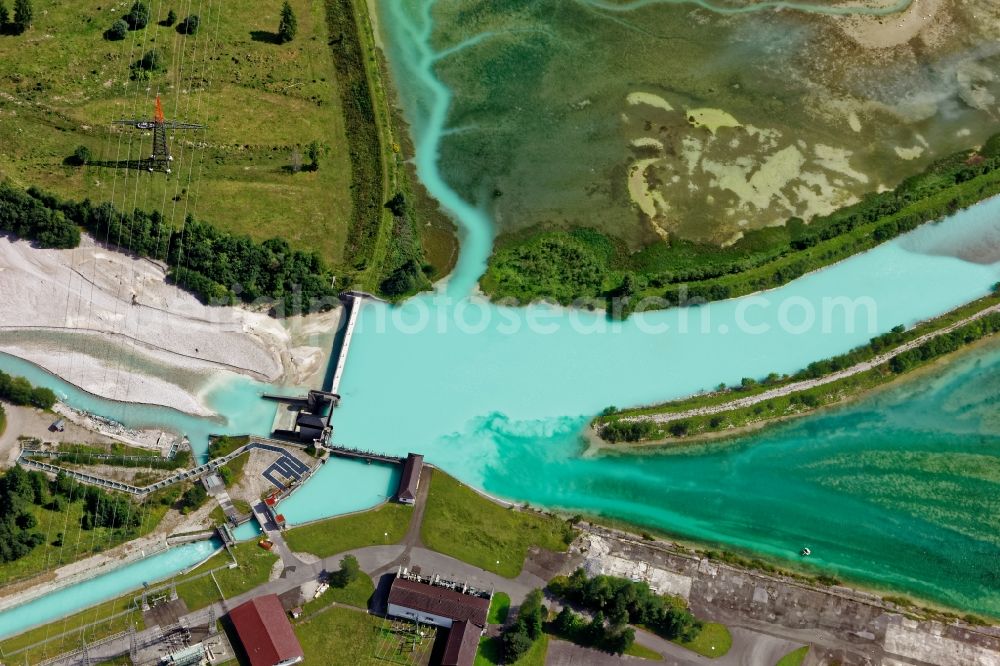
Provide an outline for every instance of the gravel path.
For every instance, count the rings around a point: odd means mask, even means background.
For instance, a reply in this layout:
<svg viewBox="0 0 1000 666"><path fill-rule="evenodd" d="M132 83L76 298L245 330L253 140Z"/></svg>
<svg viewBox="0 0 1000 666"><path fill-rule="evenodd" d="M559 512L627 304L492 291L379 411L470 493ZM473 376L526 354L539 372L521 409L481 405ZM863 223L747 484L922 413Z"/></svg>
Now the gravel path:
<svg viewBox="0 0 1000 666"><path fill-rule="evenodd" d="M658 423L666 423L693 417L721 413L750 406L773 399L827 384L864 372L885 363L900 354L913 349L932 339L993 313L1000 312L1000 304L995 304L946 327L918 337L894 349L842 370L817 378L790 383L761 393L736 399L716 405L707 406L680 412L624 417L623 421L652 421Z"/></svg>

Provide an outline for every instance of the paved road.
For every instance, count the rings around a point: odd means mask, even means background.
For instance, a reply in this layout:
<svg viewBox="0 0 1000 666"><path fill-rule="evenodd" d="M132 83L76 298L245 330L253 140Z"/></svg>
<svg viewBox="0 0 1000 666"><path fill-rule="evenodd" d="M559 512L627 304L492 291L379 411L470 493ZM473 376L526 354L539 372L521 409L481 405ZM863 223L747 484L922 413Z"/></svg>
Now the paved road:
<svg viewBox="0 0 1000 666"><path fill-rule="evenodd" d="M690 651L647 631L636 630L636 642L661 654L665 658L664 664L685 666L770 666L777 663L780 658L803 644L765 634L749 629L738 627L730 627L733 642L730 651L721 658L707 658Z"/></svg>
<svg viewBox="0 0 1000 666"><path fill-rule="evenodd" d="M280 558L285 568L301 566L302 562L295 555L289 547L283 537L280 530L270 519L266 511L264 502L262 501L252 507L256 519L267 537L274 545L273 550Z"/></svg>

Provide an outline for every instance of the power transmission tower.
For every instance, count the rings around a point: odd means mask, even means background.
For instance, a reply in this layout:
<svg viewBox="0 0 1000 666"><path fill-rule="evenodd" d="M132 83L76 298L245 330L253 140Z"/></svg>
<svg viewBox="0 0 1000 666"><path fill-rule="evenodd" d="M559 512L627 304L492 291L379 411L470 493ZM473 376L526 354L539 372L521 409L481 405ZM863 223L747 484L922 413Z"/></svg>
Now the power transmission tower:
<svg viewBox="0 0 1000 666"><path fill-rule="evenodd" d="M129 628L130 642L130 647L129 651L130 659L134 665L138 660L138 647L136 633L136 626L132 623Z"/></svg>
<svg viewBox="0 0 1000 666"><path fill-rule="evenodd" d="M173 160L168 147L167 130L189 130L204 129L204 125L179 122L165 119L159 95L156 96L153 119L129 119L117 120L112 124L131 126L140 130L153 130L153 151L149 159L143 161L144 165L150 172L159 171L167 174L171 173L170 164Z"/></svg>

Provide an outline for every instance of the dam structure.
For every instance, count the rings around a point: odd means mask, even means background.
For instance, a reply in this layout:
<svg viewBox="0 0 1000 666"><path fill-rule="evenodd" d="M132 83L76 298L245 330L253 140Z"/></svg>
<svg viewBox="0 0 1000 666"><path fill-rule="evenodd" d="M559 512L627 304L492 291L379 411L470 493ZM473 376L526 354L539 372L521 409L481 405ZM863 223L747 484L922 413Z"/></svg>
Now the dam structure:
<svg viewBox="0 0 1000 666"><path fill-rule="evenodd" d="M341 399L339 389L364 298L381 300L364 292L348 291L339 295L346 312L346 323L341 334L335 337L331 358L332 364L329 369L326 390L311 389L306 396L293 396L265 393L262 398L280 403L271 428L273 437L284 440L328 446L333 434L333 413Z"/></svg>

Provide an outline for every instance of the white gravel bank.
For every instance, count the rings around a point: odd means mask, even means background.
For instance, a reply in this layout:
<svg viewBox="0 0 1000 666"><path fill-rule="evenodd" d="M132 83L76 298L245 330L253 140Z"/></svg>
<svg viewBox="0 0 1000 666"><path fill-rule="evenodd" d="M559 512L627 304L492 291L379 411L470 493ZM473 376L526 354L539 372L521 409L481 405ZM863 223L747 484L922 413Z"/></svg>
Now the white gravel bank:
<svg viewBox="0 0 1000 666"><path fill-rule="evenodd" d="M0 238L0 351L24 358L92 393L112 399L164 405L197 415L212 414L199 397L200 390L221 373L234 372L263 381L296 384L315 379L322 371L329 351L325 332L335 328L340 311L280 321L239 307L205 307L191 295L165 282L165 272L159 264L102 248L87 236L75 250L38 250L26 242Z"/></svg>

